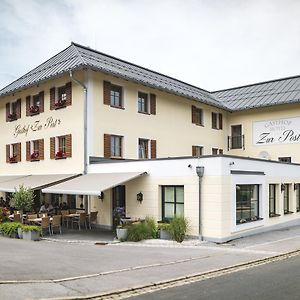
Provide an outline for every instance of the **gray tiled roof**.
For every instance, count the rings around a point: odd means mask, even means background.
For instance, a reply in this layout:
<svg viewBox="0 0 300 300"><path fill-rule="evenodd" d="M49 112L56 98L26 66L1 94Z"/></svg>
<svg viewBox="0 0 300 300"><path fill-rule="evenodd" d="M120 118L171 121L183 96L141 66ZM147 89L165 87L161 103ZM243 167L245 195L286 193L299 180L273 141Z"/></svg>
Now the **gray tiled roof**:
<svg viewBox="0 0 300 300"><path fill-rule="evenodd" d="M224 108L222 104L213 97L209 92L167 76L161 74L133 64L82 46L78 44L72 43L69 47L64 50L13 82L7 86L0 90L0 96L2 96L33 85L50 78L58 76L70 71L82 68L89 68L101 71L105 73L114 75L118 77L133 81L161 90L200 101L211 105Z"/></svg>
<svg viewBox="0 0 300 300"><path fill-rule="evenodd" d="M59 53L18 79L7 86L0 90L0 97L34 85L38 83L61 75L77 69L88 68L96 70L151 87L171 93L192 99L231 111L243 110L258 107L262 107L290 103L300 102L300 76L286 78L218 91L210 92L188 84L173 78L102 53L75 43L71 43L71 45Z"/></svg>
<svg viewBox="0 0 300 300"><path fill-rule="evenodd" d="M229 109L233 111L249 109L254 108L271 106L290 103L300 103L300 76L291 77L265 82L224 90L213 92L212 94Z"/></svg>

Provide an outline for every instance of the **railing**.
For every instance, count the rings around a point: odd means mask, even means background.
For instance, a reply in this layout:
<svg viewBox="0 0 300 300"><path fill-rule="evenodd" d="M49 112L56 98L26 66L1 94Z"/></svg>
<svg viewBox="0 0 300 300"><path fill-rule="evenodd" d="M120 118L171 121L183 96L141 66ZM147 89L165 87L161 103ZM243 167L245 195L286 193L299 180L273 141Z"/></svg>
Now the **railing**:
<svg viewBox="0 0 300 300"><path fill-rule="evenodd" d="M241 149L245 150L245 148L244 135L241 135L237 136L228 136L228 150L233 149Z"/></svg>

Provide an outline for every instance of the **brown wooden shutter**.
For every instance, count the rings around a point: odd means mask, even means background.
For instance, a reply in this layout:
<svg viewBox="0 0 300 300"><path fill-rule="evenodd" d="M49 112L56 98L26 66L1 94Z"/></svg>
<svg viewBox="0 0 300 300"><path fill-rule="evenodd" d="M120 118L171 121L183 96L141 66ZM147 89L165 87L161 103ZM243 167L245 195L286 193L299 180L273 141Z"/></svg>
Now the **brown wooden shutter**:
<svg viewBox="0 0 300 300"><path fill-rule="evenodd" d="M26 161L30 161L31 160L30 145L30 141L27 141L26 144Z"/></svg>
<svg viewBox="0 0 300 300"><path fill-rule="evenodd" d="M72 136L73 135L69 134L65 136L66 142L66 157L72 157Z"/></svg>
<svg viewBox="0 0 300 300"><path fill-rule="evenodd" d="M196 107L194 106L191 107L192 122L193 124L197 124L197 118Z"/></svg>
<svg viewBox="0 0 300 300"><path fill-rule="evenodd" d="M41 91L39 94L39 99L40 103L39 112L42 112L40 113L44 112L44 91Z"/></svg>
<svg viewBox="0 0 300 300"><path fill-rule="evenodd" d="M197 146L192 146L192 156L197 156L196 150L197 152Z"/></svg>
<svg viewBox="0 0 300 300"><path fill-rule="evenodd" d="M151 159L155 159L157 157L157 153L155 152L157 152L156 145L156 140L151 140Z"/></svg>
<svg viewBox="0 0 300 300"><path fill-rule="evenodd" d="M8 116L10 113L10 103L6 103L6 122L10 121L9 120Z"/></svg>
<svg viewBox="0 0 300 300"><path fill-rule="evenodd" d="M54 87L50 89L50 110L54 110L55 108L55 95L56 91L55 87Z"/></svg>
<svg viewBox="0 0 300 300"><path fill-rule="evenodd" d="M106 158L110 158L111 156L111 135L109 134L104 134L104 157Z"/></svg>
<svg viewBox="0 0 300 300"><path fill-rule="evenodd" d="M31 96L27 96L26 99L26 116L30 116L30 108Z"/></svg>
<svg viewBox="0 0 300 300"><path fill-rule="evenodd" d="M17 119L21 118L21 99L18 99L17 102L17 106L16 111Z"/></svg>
<svg viewBox="0 0 300 300"><path fill-rule="evenodd" d="M38 140L38 144L39 158L38 156L39 160L44 160L44 139L40 139Z"/></svg>
<svg viewBox="0 0 300 300"><path fill-rule="evenodd" d="M67 106L72 105L72 82L68 82L68 84L67 82L65 86L66 88L66 104Z"/></svg>
<svg viewBox="0 0 300 300"><path fill-rule="evenodd" d="M55 159L55 137L51 137L50 140L50 159Z"/></svg>
<svg viewBox="0 0 300 300"><path fill-rule="evenodd" d="M16 153L17 159L16 157L17 162L21 162L21 143L17 143L16 146L17 150L16 148L17 152L17 155Z"/></svg>
<svg viewBox="0 0 300 300"><path fill-rule="evenodd" d="M10 152L10 145L6 145L6 162L9 163L10 161L9 162Z"/></svg>
<svg viewBox="0 0 300 300"><path fill-rule="evenodd" d="M223 123L222 119L223 121L222 115L223 114L219 113L219 129L223 129L223 124L221 123Z"/></svg>
<svg viewBox="0 0 300 300"><path fill-rule="evenodd" d="M106 105L110 105L111 103L110 97L111 89L111 83L106 81L104 81L103 84L103 103Z"/></svg>
<svg viewBox="0 0 300 300"><path fill-rule="evenodd" d="M155 115L156 115L156 95L154 94L150 94L150 114Z"/></svg>

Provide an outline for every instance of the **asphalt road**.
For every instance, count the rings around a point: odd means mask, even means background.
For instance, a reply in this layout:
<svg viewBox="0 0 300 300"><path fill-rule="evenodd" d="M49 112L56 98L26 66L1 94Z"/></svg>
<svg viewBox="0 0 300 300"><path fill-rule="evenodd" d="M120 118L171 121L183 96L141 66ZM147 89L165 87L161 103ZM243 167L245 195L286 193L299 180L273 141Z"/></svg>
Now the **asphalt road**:
<svg viewBox="0 0 300 300"><path fill-rule="evenodd" d="M223 299L238 300L242 299L246 300L250 299L277 300L286 300L300 299L300 256L296 256L288 259L237 272L206 280L190 284L172 288L165 289L160 291L129 298L133 300L168 300L184 299L203 300L207 299L212 300Z"/></svg>

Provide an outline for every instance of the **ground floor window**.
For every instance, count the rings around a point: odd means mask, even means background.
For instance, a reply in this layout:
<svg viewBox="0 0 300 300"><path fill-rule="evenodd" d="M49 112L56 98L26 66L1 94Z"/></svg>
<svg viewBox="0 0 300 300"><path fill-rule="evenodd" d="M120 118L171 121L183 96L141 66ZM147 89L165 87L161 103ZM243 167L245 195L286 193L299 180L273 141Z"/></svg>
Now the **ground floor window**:
<svg viewBox="0 0 300 300"><path fill-rule="evenodd" d="M251 221L254 221L259 219L259 185L236 185L236 224L239 224Z"/></svg>
<svg viewBox="0 0 300 300"><path fill-rule="evenodd" d="M184 214L184 186L162 186L162 218L163 220L167 220L172 219L175 215L178 216L183 216Z"/></svg>
<svg viewBox="0 0 300 300"><path fill-rule="evenodd" d="M277 196L276 192L277 186L276 184L270 184L269 187L269 217L275 217L280 215L276 213L276 200Z"/></svg>
<svg viewBox="0 0 300 300"><path fill-rule="evenodd" d="M283 184L282 186L283 192L284 208L284 214L288 214L293 212L290 211L290 185L288 184Z"/></svg>
<svg viewBox="0 0 300 300"><path fill-rule="evenodd" d="M300 210L300 185L299 183L295 183L296 197L296 211L299 212Z"/></svg>

